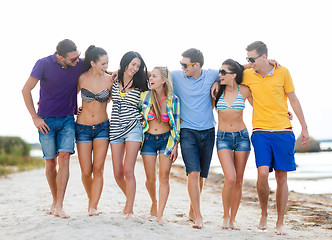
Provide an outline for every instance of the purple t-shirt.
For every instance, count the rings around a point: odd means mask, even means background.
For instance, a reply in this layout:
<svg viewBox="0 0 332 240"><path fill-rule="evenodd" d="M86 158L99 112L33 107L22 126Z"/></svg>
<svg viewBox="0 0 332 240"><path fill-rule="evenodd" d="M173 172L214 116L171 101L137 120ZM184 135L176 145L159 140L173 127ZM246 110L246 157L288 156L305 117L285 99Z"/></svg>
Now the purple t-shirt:
<svg viewBox="0 0 332 240"><path fill-rule="evenodd" d="M87 70L81 58L75 67L70 67L64 68L56 61L56 53L47 57L38 60L35 65L31 73L31 76L40 80L40 93L38 113L39 116L48 117L60 117L75 114L77 109L77 80L80 75Z"/></svg>

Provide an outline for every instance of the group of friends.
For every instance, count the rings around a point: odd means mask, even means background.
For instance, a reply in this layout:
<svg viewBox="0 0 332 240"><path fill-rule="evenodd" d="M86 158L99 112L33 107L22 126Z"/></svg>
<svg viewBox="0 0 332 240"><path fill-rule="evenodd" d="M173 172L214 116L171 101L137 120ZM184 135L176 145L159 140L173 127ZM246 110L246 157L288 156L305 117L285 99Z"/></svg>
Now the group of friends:
<svg viewBox="0 0 332 240"><path fill-rule="evenodd" d="M204 57L200 50L192 48L182 53L181 70L169 71L167 67L156 67L149 73L141 55L135 51L126 52L120 62L120 68L114 72L108 72L108 53L102 48L92 45L86 50L84 59L80 59L80 53L73 41L66 39L59 42L53 55L38 60L23 88L22 92L26 106L38 131L44 159L46 159L46 176L53 198L53 203L48 214L64 218L70 217L63 211L63 202L69 177L69 160L74 151L76 142L83 184L89 200L88 213L91 217L100 214L97 207L103 189L103 171L108 148L110 143L114 177L126 199L123 213L128 218L133 217L136 186L134 170L138 152L142 155L146 176L146 187L152 202L150 212L161 223L166 223L163 214L170 191L169 177L172 164L177 159L179 142L188 178L188 192L190 200L189 218L193 223L192 228L203 228L203 219L200 208L200 197L205 179L208 175L213 149L215 145L225 178L222 194L222 199L224 212L222 228L239 230L235 223L235 218L241 201L243 176L246 164L251 148L250 138L242 116L246 99L253 107L253 128L251 140L255 153L256 165L258 170L257 189L261 210L261 218L257 228L263 230L267 228L267 206L269 195L268 175L274 169L277 185L276 196L278 217L276 224L276 234L285 234L284 226L284 216L288 199L287 172L296 170L294 155L295 138L292 129L287 103L288 99L302 127L302 144L307 144L309 137L307 127L300 103L294 91L294 87L289 71L278 63L268 59L267 45L260 41L252 42L246 47L248 64L243 66L233 59L226 59L219 70L203 69ZM35 108L31 92L40 80L40 94L37 112ZM159 196L157 202L156 179L157 159L159 155ZM218 129L216 135L213 108L218 112ZM110 120L107 111L107 104L112 100L112 110ZM82 106L78 109L76 96L81 92Z"/></svg>

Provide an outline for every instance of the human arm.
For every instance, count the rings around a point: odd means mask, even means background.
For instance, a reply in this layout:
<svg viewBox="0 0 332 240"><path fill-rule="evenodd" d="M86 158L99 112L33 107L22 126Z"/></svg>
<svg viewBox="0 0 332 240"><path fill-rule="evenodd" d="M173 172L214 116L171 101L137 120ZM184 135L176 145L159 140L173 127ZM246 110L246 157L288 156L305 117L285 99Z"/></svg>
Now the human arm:
<svg viewBox="0 0 332 240"><path fill-rule="evenodd" d="M43 119L38 116L34 106L33 100L31 92L34 87L35 87L39 80L38 79L31 76L30 76L26 82L22 90L22 94L24 99L25 104L28 110L37 129L43 133L47 133L50 129L48 125L45 123Z"/></svg>
<svg viewBox="0 0 332 240"><path fill-rule="evenodd" d="M301 105L294 91L291 92L287 93L286 93L290 103L300 123L302 128L301 135L302 144L305 145L307 144L309 139L309 135L306 122L304 116Z"/></svg>
<svg viewBox="0 0 332 240"><path fill-rule="evenodd" d="M175 145L173 149L170 154L170 159L172 162L173 163L175 162L178 156L178 140L177 142L176 140Z"/></svg>
<svg viewBox="0 0 332 240"><path fill-rule="evenodd" d="M220 84L218 81L216 81L212 84L211 89L211 94L212 100L216 100L216 96L219 90Z"/></svg>

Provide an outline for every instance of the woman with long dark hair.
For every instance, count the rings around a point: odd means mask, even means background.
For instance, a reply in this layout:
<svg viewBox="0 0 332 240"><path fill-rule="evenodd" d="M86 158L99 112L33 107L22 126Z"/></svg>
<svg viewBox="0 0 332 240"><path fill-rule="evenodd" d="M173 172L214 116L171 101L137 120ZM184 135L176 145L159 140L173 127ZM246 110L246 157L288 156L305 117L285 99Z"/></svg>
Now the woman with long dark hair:
<svg viewBox="0 0 332 240"><path fill-rule="evenodd" d="M140 96L142 91L148 91L148 78L146 66L140 54L136 52L130 51L123 56L120 62L120 68L118 71L118 80L113 83L112 92L112 98L113 102L112 113L110 123L110 140L112 155L113 170L115 179L118 185L126 197L126 203L123 212L126 216L128 218L133 216L133 206L135 198L136 188L136 183L134 171L137 156L142 140L142 126L141 122L142 118L139 111Z"/></svg>

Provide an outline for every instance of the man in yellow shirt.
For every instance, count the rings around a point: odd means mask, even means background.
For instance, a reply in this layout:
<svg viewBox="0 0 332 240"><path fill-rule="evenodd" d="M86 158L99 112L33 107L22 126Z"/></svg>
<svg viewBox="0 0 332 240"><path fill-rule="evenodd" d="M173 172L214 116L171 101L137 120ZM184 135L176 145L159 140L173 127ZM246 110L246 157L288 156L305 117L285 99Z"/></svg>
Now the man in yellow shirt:
<svg viewBox="0 0 332 240"><path fill-rule="evenodd" d="M291 124L288 115L287 97L302 127L301 138L304 145L308 142L309 136L306 123L300 103L294 92L295 89L289 71L284 67L280 66L276 68L268 63L267 56L267 47L263 42L257 41L247 46L247 60L251 64L251 68L244 71L242 84L246 85L250 88L253 98L253 133L251 138L255 153L256 163L258 171L257 186L257 190L261 208L261 219L258 228L264 231L267 227L267 206L269 195L268 175L274 168L277 184L276 197L278 217L276 224L276 231L278 235L285 235L286 233L283 227L284 216L288 200L287 172L296 170L294 155L295 138L293 133Z"/></svg>

